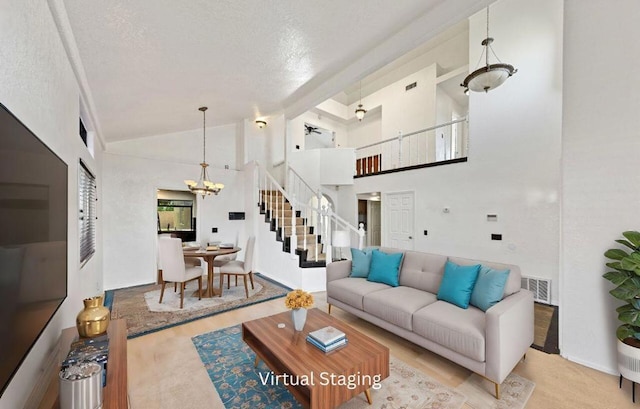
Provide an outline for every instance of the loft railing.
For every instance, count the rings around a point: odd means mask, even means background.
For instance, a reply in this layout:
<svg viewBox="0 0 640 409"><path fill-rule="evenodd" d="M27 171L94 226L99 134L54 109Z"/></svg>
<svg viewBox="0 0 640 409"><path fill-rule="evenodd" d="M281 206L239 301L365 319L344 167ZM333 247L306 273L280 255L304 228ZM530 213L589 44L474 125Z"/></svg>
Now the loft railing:
<svg viewBox="0 0 640 409"><path fill-rule="evenodd" d="M397 136L363 146L356 149L356 176L375 174L384 171L391 170L467 157L468 147L468 117L451 121L406 134L399 132Z"/></svg>
<svg viewBox="0 0 640 409"><path fill-rule="evenodd" d="M321 259L321 254L325 254L326 263L332 262L333 234L338 231L347 233L337 233L344 238L348 234L348 245L342 246L363 248L365 232L362 224L357 228L336 214L330 205L322 205L322 195L320 189L315 190L296 173L293 169L289 169L288 190L284 189L266 169L256 162L257 178L257 189L258 205L265 210L274 221L276 231L281 230L284 238L287 229L290 233L290 251L293 256L298 247L307 249L307 260L317 261ZM300 212L302 236L298 234L298 221L297 212Z"/></svg>

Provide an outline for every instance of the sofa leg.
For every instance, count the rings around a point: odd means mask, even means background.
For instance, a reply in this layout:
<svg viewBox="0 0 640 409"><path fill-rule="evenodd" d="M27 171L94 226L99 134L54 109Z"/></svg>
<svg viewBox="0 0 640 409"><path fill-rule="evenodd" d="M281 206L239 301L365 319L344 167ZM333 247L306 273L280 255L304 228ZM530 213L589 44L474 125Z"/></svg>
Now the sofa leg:
<svg viewBox="0 0 640 409"><path fill-rule="evenodd" d="M495 385L495 396L498 401L500 398L500 384L498 383L494 383Z"/></svg>
<svg viewBox="0 0 640 409"><path fill-rule="evenodd" d="M373 402L371 396L369 387L364 391L366 399L369 405L372 405Z"/></svg>
<svg viewBox="0 0 640 409"><path fill-rule="evenodd" d="M526 352L523 356L522 361L526 361Z"/></svg>
<svg viewBox="0 0 640 409"><path fill-rule="evenodd" d="M331 309L332 305L330 304L328 304L328 314L330 315L331 313Z"/></svg>

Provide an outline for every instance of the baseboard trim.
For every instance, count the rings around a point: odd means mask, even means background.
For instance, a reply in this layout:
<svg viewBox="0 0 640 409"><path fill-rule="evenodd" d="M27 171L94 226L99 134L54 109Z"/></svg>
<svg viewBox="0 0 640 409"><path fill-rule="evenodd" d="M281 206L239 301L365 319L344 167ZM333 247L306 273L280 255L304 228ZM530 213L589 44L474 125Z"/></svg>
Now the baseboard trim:
<svg viewBox="0 0 640 409"><path fill-rule="evenodd" d="M617 376L619 375L617 368L612 368L599 365L589 361L577 358L567 354L561 354L562 357L570 361L604 373Z"/></svg>

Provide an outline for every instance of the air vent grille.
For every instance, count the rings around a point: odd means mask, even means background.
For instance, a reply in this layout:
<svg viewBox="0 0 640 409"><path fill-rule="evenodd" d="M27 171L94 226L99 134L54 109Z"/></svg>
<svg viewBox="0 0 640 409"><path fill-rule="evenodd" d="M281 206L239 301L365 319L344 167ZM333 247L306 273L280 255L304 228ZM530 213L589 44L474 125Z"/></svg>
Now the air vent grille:
<svg viewBox="0 0 640 409"><path fill-rule="evenodd" d="M408 91L416 87L417 86L417 82L414 82L410 84L405 86L405 91Z"/></svg>
<svg viewBox="0 0 640 409"><path fill-rule="evenodd" d="M521 288L526 289L534 293L534 300L540 302L548 304L552 303L551 302L551 280L533 277L529 277L523 276L521 279Z"/></svg>

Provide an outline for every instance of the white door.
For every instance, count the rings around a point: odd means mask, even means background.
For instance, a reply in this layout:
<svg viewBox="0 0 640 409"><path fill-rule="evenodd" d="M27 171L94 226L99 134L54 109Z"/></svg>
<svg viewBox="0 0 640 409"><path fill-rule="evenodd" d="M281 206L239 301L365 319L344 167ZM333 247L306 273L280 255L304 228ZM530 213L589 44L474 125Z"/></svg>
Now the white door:
<svg viewBox="0 0 640 409"><path fill-rule="evenodd" d="M385 227L384 232L384 240L383 245L387 247L397 248L407 250L414 250L413 240L414 232L414 192L402 192L400 193L393 193L385 195L383 202L384 212L385 217L384 222Z"/></svg>

